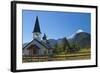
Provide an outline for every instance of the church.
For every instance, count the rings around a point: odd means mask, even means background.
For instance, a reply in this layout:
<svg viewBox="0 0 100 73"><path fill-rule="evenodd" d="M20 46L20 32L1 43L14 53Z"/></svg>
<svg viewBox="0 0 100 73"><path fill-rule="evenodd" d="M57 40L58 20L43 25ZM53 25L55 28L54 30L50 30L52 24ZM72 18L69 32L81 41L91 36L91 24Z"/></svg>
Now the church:
<svg viewBox="0 0 100 73"><path fill-rule="evenodd" d="M22 52L23 56L38 56L51 55L53 54L53 49L50 45L47 39L47 37L45 33L43 37L41 37L42 32L41 34L41 32L39 22L38 17L37 15L36 19L33 31L32 32L33 36L33 40L29 42L26 46L23 47L23 54Z"/></svg>

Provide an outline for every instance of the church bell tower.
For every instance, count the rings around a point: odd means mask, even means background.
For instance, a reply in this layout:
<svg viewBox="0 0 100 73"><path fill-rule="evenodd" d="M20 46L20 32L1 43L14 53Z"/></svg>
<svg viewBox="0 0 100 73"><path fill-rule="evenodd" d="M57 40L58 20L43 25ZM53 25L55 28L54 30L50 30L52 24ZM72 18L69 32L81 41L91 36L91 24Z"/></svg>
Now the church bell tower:
<svg viewBox="0 0 100 73"><path fill-rule="evenodd" d="M41 32L39 24L38 16L37 15L34 28L32 34L33 32L33 39L41 40Z"/></svg>
<svg viewBox="0 0 100 73"><path fill-rule="evenodd" d="M42 38L44 43L48 42L47 41L47 37L45 33L44 32L44 36Z"/></svg>

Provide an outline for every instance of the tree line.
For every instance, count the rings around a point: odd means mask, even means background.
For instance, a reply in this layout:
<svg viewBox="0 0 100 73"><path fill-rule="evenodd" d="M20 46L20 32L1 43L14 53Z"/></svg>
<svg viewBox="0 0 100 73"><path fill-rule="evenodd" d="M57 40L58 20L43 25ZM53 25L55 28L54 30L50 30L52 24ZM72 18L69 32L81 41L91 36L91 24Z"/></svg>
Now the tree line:
<svg viewBox="0 0 100 73"><path fill-rule="evenodd" d="M74 53L78 52L80 50L80 46L79 48L78 44L74 43L69 43L69 42L65 36L62 40L62 43L58 44L60 43L56 43L55 46L54 51L53 49L53 54L61 54Z"/></svg>

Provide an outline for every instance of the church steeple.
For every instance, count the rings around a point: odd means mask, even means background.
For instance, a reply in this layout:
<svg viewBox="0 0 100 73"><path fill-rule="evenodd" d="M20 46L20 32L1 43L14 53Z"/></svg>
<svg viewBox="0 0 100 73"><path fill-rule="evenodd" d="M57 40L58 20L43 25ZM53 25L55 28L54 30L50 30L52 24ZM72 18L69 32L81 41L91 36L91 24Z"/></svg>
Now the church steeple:
<svg viewBox="0 0 100 73"><path fill-rule="evenodd" d="M41 33L39 23L38 17L37 15L36 20L34 28L33 33L36 32Z"/></svg>
<svg viewBox="0 0 100 73"><path fill-rule="evenodd" d="M42 39L45 40L46 40L47 37L45 33L44 34L44 35Z"/></svg>
<svg viewBox="0 0 100 73"><path fill-rule="evenodd" d="M38 16L37 15L36 19L33 31L32 34L33 32L33 39L41 40L41 32L39 24Z"/></svg>
<svg viewBox="0 0 100 73"><path fill-rule="evenodd" d="M47 41L47 37L45 33L44 32L44 36L42 38L44 43L48 42Z"/></svg>

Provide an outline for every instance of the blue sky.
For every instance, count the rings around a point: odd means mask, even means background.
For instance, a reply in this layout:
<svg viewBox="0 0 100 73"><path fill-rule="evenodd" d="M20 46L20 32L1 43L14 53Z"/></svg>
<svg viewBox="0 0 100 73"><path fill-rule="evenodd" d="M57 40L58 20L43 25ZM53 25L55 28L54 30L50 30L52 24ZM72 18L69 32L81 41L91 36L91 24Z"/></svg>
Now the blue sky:
<svg viewBox="0 0 100 73"><path fill-rule="evenodd" d="M46 11L41 11L27 10L23 10L22 14L23 30L23 43L28 42L29 42L33 39L33 35L32 33L34 26L36 18L36 16L38 16L40 25L41 33L42 31L42 37L44 33L46 34L48 39L57 39L65 37L69 37L76 32L80 30L81 31L87 32L90 33L91 31L91 14L89 13L84 13L68 12L56 12L52 11L54 12Z"/></svg>

